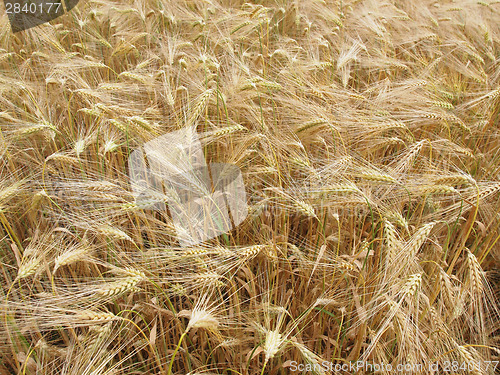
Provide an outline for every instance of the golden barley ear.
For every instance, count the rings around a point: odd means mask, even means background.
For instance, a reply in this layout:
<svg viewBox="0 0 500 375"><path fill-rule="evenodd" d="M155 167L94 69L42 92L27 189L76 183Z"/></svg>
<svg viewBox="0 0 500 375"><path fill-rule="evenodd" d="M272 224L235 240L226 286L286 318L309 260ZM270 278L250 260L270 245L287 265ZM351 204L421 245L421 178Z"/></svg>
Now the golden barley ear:
<svg viewBox="0 0 500 375"><path fill-rule="evenodd" d="M292 373L294 361L317 374L336 372L319 366L325 361L338 365L355 362L392 364L393 370L381 369L380 375L388 375L399 365L441 363L455 361L468 367L454 372L491 375L496 370L471 367L498 359L500 313L494 294L499 282L494 277L499 257L500 87L498 1L410 2L304 0L300 1L90 1L66 0L61 7L70 13L45 24L13 34L5 21L0 29L0 374L213 374L227 371L243 374ZM244 222L227 232L193 246L181 246L170 200L185 203L204 189L181 181L176 192L168 187L169 179L150 157L145 164L152 174L137 185L155 185L149 194L135 195L129 162L130 152L157 138L190 126L199 138L204 163L232 163L240 169L250 210ZM193 213L203 232L222 225L201 210ZM228 196L216 204L224 212ZM160 150L170 158L170 143Z"/></svg>

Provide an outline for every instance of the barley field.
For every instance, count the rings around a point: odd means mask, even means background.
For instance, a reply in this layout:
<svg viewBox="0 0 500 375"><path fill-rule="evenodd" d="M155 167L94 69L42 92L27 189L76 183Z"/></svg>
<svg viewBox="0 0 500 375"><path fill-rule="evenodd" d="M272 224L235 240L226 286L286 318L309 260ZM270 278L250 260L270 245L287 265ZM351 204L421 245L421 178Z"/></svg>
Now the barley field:
<svg viewBox="0 0 500 375"><path fill-rule="evenodd" d="M500 251L500 1L250 0L89 0L51 22L14 34L1 4L0 33L0 375L15 374L129 375L218 374L496 374L500 366L499 273ZM155 210L134 196L129 176L129 155L144 143L186 127L195 127L207 163L230 163L241 169L248 206L247 218L227 233L190 246L181 246L171 210Z"/></svg>

